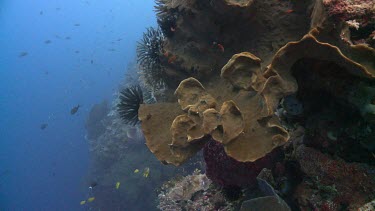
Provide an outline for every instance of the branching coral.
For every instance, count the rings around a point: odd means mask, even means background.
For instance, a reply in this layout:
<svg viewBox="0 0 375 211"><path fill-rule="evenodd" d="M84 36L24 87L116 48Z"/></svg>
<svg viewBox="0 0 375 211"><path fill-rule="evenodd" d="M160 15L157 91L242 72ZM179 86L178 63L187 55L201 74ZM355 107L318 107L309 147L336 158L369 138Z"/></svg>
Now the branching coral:
<svg viewBox="0 0 375 211"><path fill-rule="evenodd" d="M164 36L160 29L161 28L154 28L150 27L143 35L142 41L138 42L137 51L137 61L141 68L141 76L146 86L153 87L158 87L164 83L164 78L165 74L161 62L161 57L163 53L164 41Z"/></svg>
<svg viewBox="0 0 375 211"><path fill-rule="evenodd" d="M123 119L125 123L132 125L136 125L139 121L138 120L138 110L140 106L144 101L143 100L143 92L140 86L138 85L134 85L136 86L131 86L124 89L120 92L120 101L117 107L121 118Z"/></svg>

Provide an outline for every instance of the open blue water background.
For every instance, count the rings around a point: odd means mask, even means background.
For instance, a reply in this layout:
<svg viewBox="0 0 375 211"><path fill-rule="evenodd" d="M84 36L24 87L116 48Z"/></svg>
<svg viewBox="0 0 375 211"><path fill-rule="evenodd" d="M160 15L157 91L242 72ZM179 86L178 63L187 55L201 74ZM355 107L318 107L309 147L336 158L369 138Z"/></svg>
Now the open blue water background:
<svg viewBox="0 0 375 211"><path fill-rule="evenodd" d="M84 185L84 180L87 173L89 162L88 146L85 140L84 122L92 105L106 99L110 99L123 77L127 63L135 57L136 41L140 39L146 27L156 25L153 9L154 0L90 0L86 1L76 0L0 0L0 147L0 210L81 210L79 202L86 197L87 189ZM78 104L83 105L75 115L70 115L70 109ZM42 123L47 123L48 127L44 130L39 129ZM20 52L28 52L27 56L19 57ZM44 42L50 40L49 45Z"/></svg>

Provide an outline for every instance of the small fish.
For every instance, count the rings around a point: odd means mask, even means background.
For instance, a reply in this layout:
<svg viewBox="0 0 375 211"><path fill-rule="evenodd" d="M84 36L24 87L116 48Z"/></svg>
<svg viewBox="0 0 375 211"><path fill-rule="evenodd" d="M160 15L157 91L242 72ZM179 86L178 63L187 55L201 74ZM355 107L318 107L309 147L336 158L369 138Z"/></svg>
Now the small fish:
<svg viewBox="0 0 375 211"><path fill-rule="evenodd" d="M77 112L80 107L80 105L76 105L78 106L73 107L70 112L72 116L73 115L76 113L77 113Z"/></svg>
<svg viewBox="0 0 375 211"><path fill-rule="evenodd" d="M176 28L172 27L170 27L170 30L173 32L177 31L176 30Z"/></svg>
<svg viewBox="0 0 375 211"><path fill-rule="evenodd" d="M90 187L93 188L97 186L98 185L97 182L93 181L92 183L91 181Z"/></svg>
<svg viewBox="0 0 375 211"><path fill-rule="evenodd" d="M119 189L120 185L120 182L117 182L115 187L117 188L115 189Z"/></svg>
<svg viewBox="0 0 375 211"><path fill-rule="evenodd" d="M117 38L117 41L121 41L122 39L123 38L119 38L118 40Z"/></svg>
<svg viewBox="0 0 375 211"><path fill-rule="evenodd" d="M112 48L110 49L107 50L109 51L116 51L116 49Z"/></svg>
<svg viewBox="0 0 375 211"><path fill-rule="evenodd" d="M219 43L217 45L221 52L224 52L225 50L223 45Z"/></svg>
<svg viewBox="0 0 375 211"><path fill-rule="evenodd" d="M95 197L91 197L87 199L87 202L93 202L95 199Z"/></svg>
<svg viewBox="0 0 375 211"><path fill-rule="evenodd" d="M164 56L168 58L169 56L169 52L167 52L163 53Z"/></svg>
<svg viewBox="0 0 375 211"><path fill-rule="evenodd" d="M45 44L50 44L52 42L49 40L44 41Z"/></svg>
<svg viewBox="0 0 375 211"><path fill-rule="evenodd" d="M86 202L86 200L82 200L80 203L80 205L84 205Z"/></svg>
<svg viewBox="0 0 375 211"><path fill-rule="evenodd" d="M44 123L40 125L40 129L43 130L47 128L48 124L46 123Z"/></svg>
<svg viewBox="0 0 375 211"><path fill-rule="evenodd" d="M18 57L21 57L19 58L24 57L28 55L28 52L21 52Z"/></svg>
<svg viewBox="0 0 375 211"><path fill-rule="evenodd" d="M69 40L72 39L68 36L64 38L67 40Z"/></svg>
<svg viewBox="0 0 375 211"><path fill-rule="evenodd" d="M38 14L43 15L43 11L39 11L41 12Z"/></svg>
<svg viewBox="0 0 375 211"><path fill-rule="evenodd" d="M139 169L135 169L134 172L134 173L138 173L139 171Z"/></svg>
<svg viewBox="0 0 375 211"><path fill-rule="evenodd" d="M75 53L77 53L77 54L81 51L76 50Z"/></svg>
<svg viewBox="0 0 375 211"><path fill-rule="evenodd" d="M288 14L289 14L293 12L294 12L294 10L290 9L285 12Z"/></svg>
<svg viewBox="0 0 375 211"><path fill-rule="evenodd" d="M91 60L91 64L93 64L93 60Z"/></svg>
<svg viewBox="0 0 375 211"><path fill-rule="evenodd" d="M74 26L81 26L79 25L81 24L78 23L74 24Z"/></svg>
<svg viewBox="0 0 375 211"><path fill-rule="evenodd" d="M149 167L146 167L143 172L143 177L146 177L146 179L149 175L150 171Z"/></svg>

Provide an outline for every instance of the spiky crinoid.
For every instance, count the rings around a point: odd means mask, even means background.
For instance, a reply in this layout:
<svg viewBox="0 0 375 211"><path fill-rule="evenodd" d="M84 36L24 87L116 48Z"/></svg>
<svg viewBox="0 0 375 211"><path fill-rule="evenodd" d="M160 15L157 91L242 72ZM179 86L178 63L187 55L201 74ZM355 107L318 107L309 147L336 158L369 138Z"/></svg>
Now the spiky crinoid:
<svg viewBox="0 0 375 211"><path fill-rule="evenodd" d="M119 113L121 118L123 119L125 123L131 125L135 125L139 122L138 117L138 110L140 106L143 102L143 92L140 86L138 85L134 85L123 89L120 93L119 97L120 101L117 106L117 109Z"/></svg>
<svg viewBox="0 0 375 211"><path fill-rule="evenodd" d="M141 75L143 79L145 84L152 87L155 86L152 84L159 84L164 81L164 72L161 63L161 58L163 50L164 44L164 36L160 29L161 28L155 28L151 27L147 28L147 32L144 33L142 40L138 42L137 49L137 61L141 68Z"/></svg>
<svg viewBox="0 0 375 211"><path fill-rule="evenodd" d="M168 7L166 5L168 2L168 0L155 0L155 4L157 5L154 6L156 14L159 17L161 17L167 14L168 12Z"/></svg>
<svg viewBox="0 0 375 211"><path fill-rule="evenodd" d="M157 18L157 22L161 29L165 37L171 38L174 34L174 31L176 27L176 22L178 18L178 11L175 7L171 9L167 7L168 0L155 0L155 6L154 6Z"/></svg>

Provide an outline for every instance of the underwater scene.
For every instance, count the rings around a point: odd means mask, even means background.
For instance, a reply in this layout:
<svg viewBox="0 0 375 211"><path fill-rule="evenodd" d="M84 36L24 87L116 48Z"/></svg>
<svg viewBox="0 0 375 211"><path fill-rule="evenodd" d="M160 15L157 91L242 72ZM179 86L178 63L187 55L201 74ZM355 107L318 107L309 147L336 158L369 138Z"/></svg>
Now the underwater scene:
<svg viewBox="0 0 375 211"><path fill-rule="evenodd" d="M375 211L375 0L73 0L1 0L0 5L0 116L0 211L26 210L223 211Z"/></svg>

